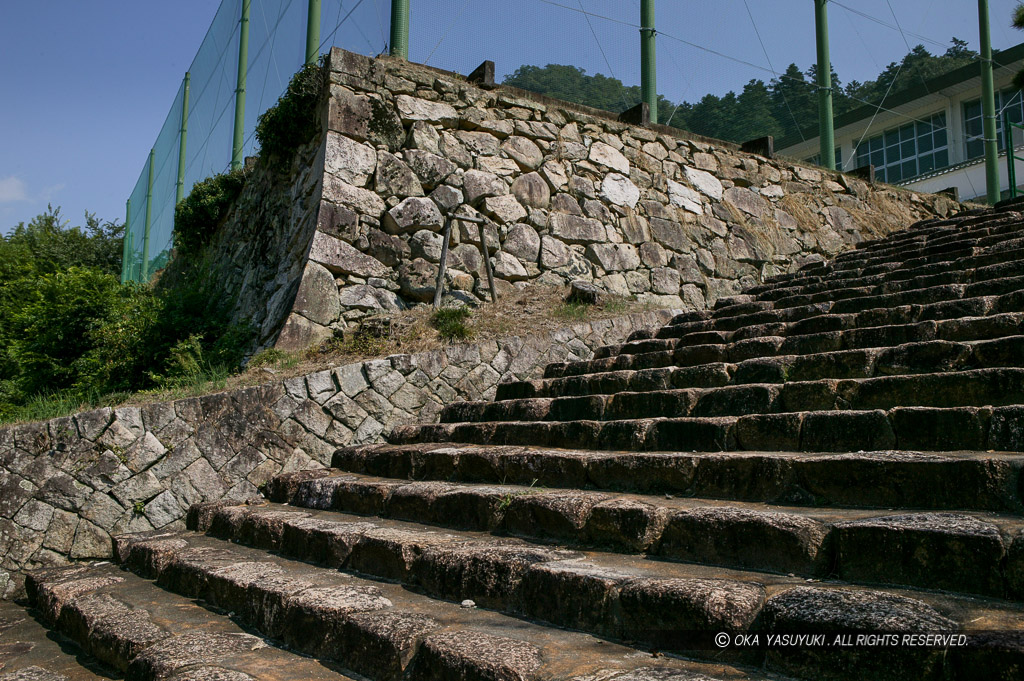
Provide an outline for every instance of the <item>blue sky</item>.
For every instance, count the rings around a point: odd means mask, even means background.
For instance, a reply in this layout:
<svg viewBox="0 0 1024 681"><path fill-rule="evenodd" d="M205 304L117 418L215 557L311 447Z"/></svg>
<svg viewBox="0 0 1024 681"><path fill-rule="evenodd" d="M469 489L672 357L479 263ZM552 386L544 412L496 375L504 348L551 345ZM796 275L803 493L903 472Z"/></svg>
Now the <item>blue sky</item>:
<svg viewBox="0 0 1024 681"><path fill-rule="evenodd" d="M124 207L187 70L220 4L219 0L36 0L1 0L0 44L6 66L0 73L0 130L0 230L5 231L54 205L77 224L87 209L105 220L124 220ZM411 59L466 73L486 58L495 60L500 77L522 64L570 63L594 73L610 73L631 85L639 81L638 0L412 0ZM659 91L673 101L695 101L705 94L739 90L751 78L767 79L793 61L805 68L815 61L812 0L657 0ZM917 43L939 53L954 35L978 47L977 4L970 0L846 0L830 3L832 61L843 82L869 79ZM330 39L331 43L370 55L386 47L389 0L324 0L324 37L352 9L348 20ZM265 47L262 77L250 78L250 89L278 90L298 62L304 34ZM994 46L1005 48L1024 41L1024 34L1009 27L1014 0L990 0ZM305 0L252 0L254 33L274 22L270 4L304 16ZM254 121L258 103L250 100L248 121ZM261 2L268 3L263 17L257 13ZM254 38L253 55L262 42ZM264 108L274 98L264 94ZM581 6L594 16L580 14Z"/></svg>

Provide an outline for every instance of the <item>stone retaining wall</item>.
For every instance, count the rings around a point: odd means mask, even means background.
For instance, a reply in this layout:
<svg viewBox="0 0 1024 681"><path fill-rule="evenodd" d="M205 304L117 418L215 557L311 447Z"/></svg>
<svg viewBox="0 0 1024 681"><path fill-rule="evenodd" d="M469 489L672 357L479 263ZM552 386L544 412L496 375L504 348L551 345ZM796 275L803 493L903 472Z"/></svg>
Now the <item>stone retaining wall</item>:
<svg viewBox="0 0 1024 681"><path fill-rule="evenodd" d="M535 282L561 284L574 279L590 280L606 290L666 306L700 308L771 276L832 256L867 237L880 236L922 219L946 215L960 206L946 197L918 194L736 150L734 145L690 138L674 128L629 126L602 112L503 87L479 87L454 74L387 57L368 58L334 48L329 59L330 89L321 157L323 177L320 209L294 305L277 342L280 348L298 347L327 337L366 315L396 310L433 298L445 219L453 215L487 216L494 224L486 233L499 290ZM467 302L484 297L479 227L471 223L455 222L446 285Z"/></svg>
<svg viewBox="0 0 1024 681"><path fill-rule="evenodd" d="M455 401L492 399L498 382L539 378L547 363L590 358L597 347L622 342L633 330L665 324L675 312L663 309L616 319L578 324L550 333L447 347L441 350L362 362L309 375L228 392L136 407L106 408L44 422L0 428L0 595L9 596L19 589L19 571L79 559L109 558L112 534L182 526L187 508L193 503L227 498L242 499L257 493L260 486L279 472L327 466L334 449L342 445L377 442L396 425L435 419L443 406Z"/></svg>

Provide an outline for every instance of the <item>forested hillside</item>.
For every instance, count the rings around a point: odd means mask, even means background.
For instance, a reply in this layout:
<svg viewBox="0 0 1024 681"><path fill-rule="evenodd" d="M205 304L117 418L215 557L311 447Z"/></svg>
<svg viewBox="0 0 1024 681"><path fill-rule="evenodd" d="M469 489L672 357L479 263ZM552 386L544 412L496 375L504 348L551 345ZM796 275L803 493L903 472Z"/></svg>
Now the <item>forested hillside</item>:
<svg viewBox="0 0 1024 681"><path fill-rule="evenodd" d="M750 80L739 93L731 91L722 96L709 94L695 102L673 102L659 94L658 121L684 130L719 139L740 142L767 135L782 138L799 135L801 130L816 125L817 119L816 68L814 64L804 72L795 63L790 65L781 76L766 83L759 79ZM933 55L922 45L915 46L900 62L892 62L874 79L863 83L856 81L843 84L839 75L833 71L834 111L837 116L867 103L877 104L885 97L920 84L928 79L976 61L979 54L968 48L965 41L953 38L951 47L940 55ZM615 112L621 112L639 103L641 95L639 86L625 86L620 80L599 74L589 75L582 69L572 66L550 64L544 67L524 65L503 80L505 84L566 100Z"/></svg>

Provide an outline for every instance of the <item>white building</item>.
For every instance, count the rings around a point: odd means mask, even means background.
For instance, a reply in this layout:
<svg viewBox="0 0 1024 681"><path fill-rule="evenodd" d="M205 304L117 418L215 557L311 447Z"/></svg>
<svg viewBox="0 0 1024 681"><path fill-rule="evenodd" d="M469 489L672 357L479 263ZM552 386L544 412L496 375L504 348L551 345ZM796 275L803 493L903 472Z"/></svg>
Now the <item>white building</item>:
<svg viewBox="0 0 1024 681"><path fill-rule="evenodd" d="M986 199L986 181L982 127L980 66L976 62L890 96L884 103L884 110L865 105L835 118L836 164L846 172L869 164L875 166L877 180L931 193L956 186L961 200ZM1009 184L1002 116L1007 113L1012 123L1024 124L1024 95L1012 85L1013 76L1024 67L1024 47L1023 43L995 54L994 76L1000 157L1000 177L1003 196L1008 196ZM778 142L776 153L817 163L820 147L816 129L804 132L805 140L784 139ZM1024 131L1014 128L1015 156L1024 156ZM1024 185L1024 161L1015 161L1017 187Z"/></svg>

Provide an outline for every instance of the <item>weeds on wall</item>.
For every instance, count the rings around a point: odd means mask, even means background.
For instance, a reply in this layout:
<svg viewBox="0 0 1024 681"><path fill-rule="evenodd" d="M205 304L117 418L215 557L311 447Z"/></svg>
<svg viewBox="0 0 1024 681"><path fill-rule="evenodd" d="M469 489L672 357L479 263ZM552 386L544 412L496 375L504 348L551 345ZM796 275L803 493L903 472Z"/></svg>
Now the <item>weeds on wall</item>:
<svg viewBox="0 0 1024 681"><path fill-rule="evenodd" d="M176 256L189 255L196 253L209 243L214 233L227 216L232 205L240 194L245 182L245 170L239 169L216 175L195 184L191 192L175 207L174 228L174 241Z"/></svg>
<svg viewBox="0 0 1024 681"><path fill-rule="evenodd" d="M259 159L270 166L285 169L297 149L311 140L319 131L319 105L327 80L323 55L317 63L306 65L293 76L285 92L275 105L259 116L255 132L259 145Z"/></svg>

